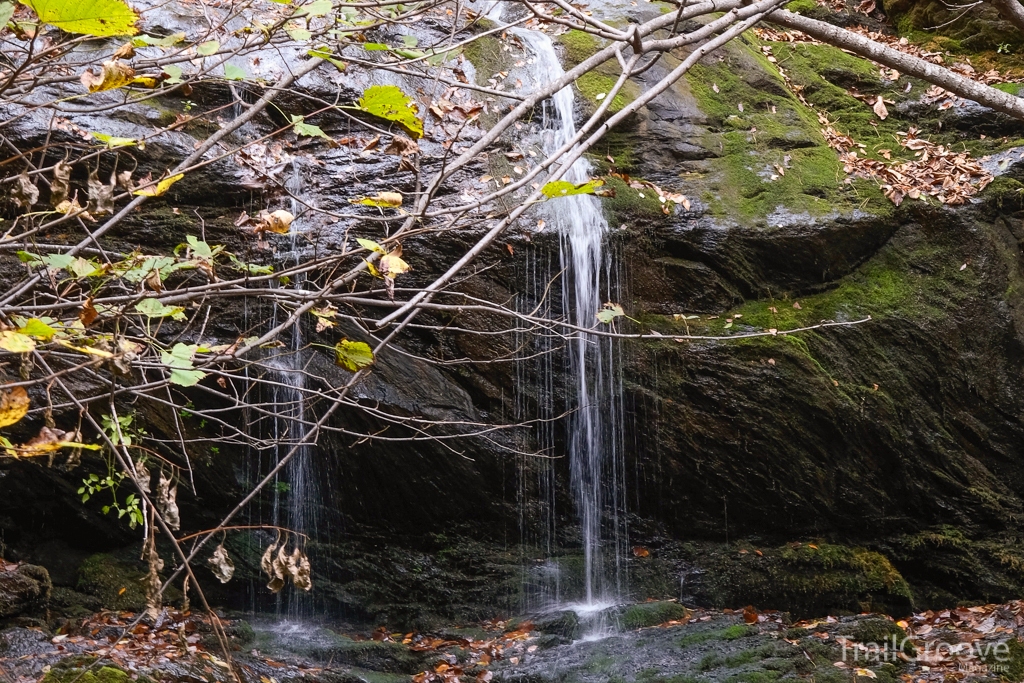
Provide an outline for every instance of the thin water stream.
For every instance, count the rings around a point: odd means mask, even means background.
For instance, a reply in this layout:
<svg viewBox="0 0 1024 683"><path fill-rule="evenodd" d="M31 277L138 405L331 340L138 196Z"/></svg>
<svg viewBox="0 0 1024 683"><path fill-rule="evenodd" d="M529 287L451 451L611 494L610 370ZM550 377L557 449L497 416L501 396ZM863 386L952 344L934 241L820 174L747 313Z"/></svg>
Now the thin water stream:
<svg viewBox="0 0 1024 683"><path fill-rule="evenodd" d="M622 387L617 360L619 348L615 342L584 332L568 341L567 392L568 408L572 411L567 433L572 491L580 528L584 566L582 602L571 606L582 618L599 614L623 595L625 578L622 560L627 538L622 473ZM558 231L561 240L560 263L563 274L562 315L575 324L587 328L594 326L597 312L614 290L612 259L605 248L608 225L598 199L589 195L571 195L546 202L541 208L547 223ZM539 146L548 156L576 136L573 88L565 87L543 103ZM565 74L550 37L541 31L518 27L509 29L534 56L524 62L535 88L540 88ZM578 159L562 177L573 184L588 181L593 168L585 157ZM504 3L497 2L487 16L500 22ZM604 630L600 623L591 625L591 632Z"/></svg>

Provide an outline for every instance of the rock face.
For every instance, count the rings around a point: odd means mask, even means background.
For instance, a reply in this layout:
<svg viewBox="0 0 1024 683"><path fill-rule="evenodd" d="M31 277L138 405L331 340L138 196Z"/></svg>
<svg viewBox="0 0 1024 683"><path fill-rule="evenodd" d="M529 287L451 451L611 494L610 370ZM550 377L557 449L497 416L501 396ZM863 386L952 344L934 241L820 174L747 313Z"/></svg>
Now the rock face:
<svg viewBox="0 0 1024 683"><path fill-rule="evenodd" d="M976 203L958 209L911 201L896 209L867 181L846 182L836 154L823 143L817 118L790 92L755 44L736 44L713 56L609 138L593 161L687 195L693 206L664 214L658 201L617 180L606 206L614 231L608 242L621 278L620 302L638 323L623 323L627 331L659 331L667 340L624 342L621 367L625 396L630 543L649 550L625 559L634 598L681 597L702 604L790 609L802 613L879 608L896 612L969 600L1000 600L1024 593L1024 554L1016 543L1024 501L1024 275L1020 244L1024 237L1024 165L1009 162ZM566 487L569 465L508 454L537 447L535 432L509 430L466 442L454 454L444 443L418 442L396 448L325 436L316 457L318 536L311 541L316 609L355 620L418 624L514 612L532 597L526 584L553 567L566 587L578 578L577 535ZM79 469L28 462L1 462L0 523L12 555L50 566L66 604L134 608L141 599L134 533L75 496L81 477L106 465L87 453ZM196 172L116 230L118 248L171 249L204 226L208 241L252 248L232 223L255 191L266 205L280 200L285 168L293 169L321 209L345 205L332 191L340 172L366 196L413 180L397 171L398 160L316 147L317 163L271 164L257 186L245 169L225 161ZM474 424L516 421L546 400L565 405L562 365L436 365L407 355L383 355L357 397L395 413ZM915 81L882 128L848 89L874 95L904 84L882 83L874 67L837 51L776 44L809 103L842 115L852 135L875 142L909 124L942 123L943 144L969 143L976 155L1006 153L1020 128L967 106L940 113L919 103L923 85ZM249 453L203 447L194 452L193 494L181 496L182 517L190 531L211 527L267 466ZM558 237L523 230L480 258L489 268L460 286L469 294L502 301L529 294L537 274L557 261ZM234 584L209 586L212 599L238 607L273 605L260 582L259 557L270 536L238 534L227 541L238 568ZM422 330L403 339L401 348L423 358L498 356L517 347L511 335L484 338ZM46 603L51 588L45 570L25 564L0 576L0 618L25 614ZM407 285L424 285L477 235L456 233L445 243L411 239L404 249L417 261ZM148 147L138 168L158 174L208 133L196 125ZM135 104L116 119L80 120L79 125L133 138L167 113ZM143 417L149 434L173 443L208 436L205 426L154 409ZM265 311L256 301L211 315L209 334L230 342ZM813 326L823 321L864 322L782 336L676 343L673 336L690 332L715 336ZM5 134L27 148L42 144L47 127L28 116ZM328 355L314 351L306 370L330 387L344 380ZM301 86L333 100L336 87L353 96L363 84L316 78ZM317 248L336 249L346 235L327 222L309 230ZM381 428L374 420L352 413L332 424L358 432ZM249 520L265 522L276 502L269 493L253 503ZM229 103L226 89L196 92L203 106ZM0 254L0 283L18 273L14 257ZM551 426L551 446L564 453L564 423ZM553 396L543 397L537 377L554 371ZM257 121L240 135L264 134L279 123ZM583 39L566 36L562 47L569 62ZM321 124L333 136L350 124L340 120ZM548 540L557 548L554 565L543 563ZM439 156L440 145L424 140L424 154ZM656 79L671 63L653 68L644 78ZM557 513L544 529L551 500Z"/></svg>
<svg viewBox="0 0 1024 683"><path fill-rule="evenodd" d="M46 607L49 602L52 586L49 574L44 567L30 564L20 564L16 566L6 565L0 573L0 619L24 616L38 616Z"/></svg>

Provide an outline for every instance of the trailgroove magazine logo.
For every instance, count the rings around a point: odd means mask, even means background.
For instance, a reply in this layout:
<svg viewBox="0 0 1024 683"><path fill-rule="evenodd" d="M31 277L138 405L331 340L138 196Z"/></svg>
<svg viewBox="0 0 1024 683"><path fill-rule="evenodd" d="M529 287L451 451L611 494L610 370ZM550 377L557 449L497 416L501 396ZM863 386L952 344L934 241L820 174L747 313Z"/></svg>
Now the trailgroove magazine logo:
<svg viewBox="0 0 1024 683"><path fill-rule="evenodd" d="M881 642L854 642L842 639L842 656L840 664L850 666L904 662L913 662L923 667L956 665L959 670L974 673L1007 673L1011 654L1008 640L998 641L948 642L937 640L914 643L911 638L893 635ZM865 669L858 669L858 674L874 678L874 673Z"/></svg>

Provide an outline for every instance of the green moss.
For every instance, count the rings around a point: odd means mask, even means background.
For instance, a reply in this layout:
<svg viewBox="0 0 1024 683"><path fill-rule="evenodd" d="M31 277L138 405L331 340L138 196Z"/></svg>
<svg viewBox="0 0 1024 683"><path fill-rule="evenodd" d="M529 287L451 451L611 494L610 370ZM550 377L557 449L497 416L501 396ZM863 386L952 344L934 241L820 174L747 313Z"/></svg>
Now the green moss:
<svg viewBox="0 0 1024 683"><path fill-rule="evenodd" d="M607 95L613 88L617 80L617 75L612 75L599 68L578 78L575 82L576 87L585 105L592 110L597 108L601 101L597 97L602 94ZM637 98L639 94L639 88L634 82L627 81L612 100L607 110L611 114L617 113Z"/></svg>
<svg viewBox="0 0 1024 683"><path fill-rule="evenodd" d="M476 71L477 85L486 85L488 79L498 72L507 67L507 56L502 52L500 40L493 35L482 35L466 45L464 49L465 56L473 65Z"/></svg>
<svg viewBox="0 0 1024 683"><path fill-rule="evenodd" d="M999 674L1001 679L1010 683L1020 683L1024 678L1024 644L1017 637L1006 641L1007 651L999 656L989 655L986 659L986 664L990 665L993 671Z"/></svg>
<svg viewBox="0 0 1024 683"><path fill-rule="evenodd" d="M1004 176L1000 176L995 178L983 192L981 198L992 203L999 209L1015 210L1024 207L1024 184L1014 179Z"/></svg>
<svg viewBox="0 0 1024 683"><path fill-rule="evenodd" d="M57 666L50 670L42 679L43 683L89 683L130 683L131 679L126 672L111 666L104 666L94 669L88 670L84 668L66 667Z"/></svg>
<svg viewBox="0 0 1024 683"><path fill-rule="evenodd" d="M605 189L614 191L614 197L602 198L602 204L609 216L610 225L616 226L660 219L665 217L656 192L652 190L639 190L631 187L621 179L609 176L606 180Z"/></svg>
<svg viewBox="0 0 1024 683"><path fill-rule="evenodd" d="M620 74L617 63L612 59L576 79L575 85L584 106L590 111L594 111L601 102L596 96L611 92ZM559 37L559 42L564 46L564 61L567 67L573 67L595 54L601 47L600 40L590 34L579 30L571 30ZM639 96L640 88L631 81L627 81L611 101L607 111L613 114L620 111Z"/></svg>
<svg viewBox="0 0 1024 683"><path fill-rule="evenodd" d="M816 12L818 8L818 3L814 0L793 0L786 5L787 10L795 13L808 14Z"/></svg>
<svg viewBox="0 0 1024 683"><path fill-rule="evenodd" d="M684 618L687 614L686 608L675 602L662 601L658 602L642 603L629 606L622 613L620 618L622 625L626 628L633 629L653 626L667 622Z"/></svg>
<svg viewBox="0 0 1024 683"><path fill-rule="evenodd" d="M721 640L727 641L756 635L759 630L755 627L742 624L738 624L721 629L701 631L684 636L679 642L680 646L685 648L694 645L710 641Z"/></svg>
<svg viewBox="0 0 1024 683"><path fill-rule="evenodd" d="M97 597L105 608L120 610L141 610L146 604L145 591L141 582L144 576L141 569L125 564L108 554L99 554L88 557L79 567L78 590Z"/></svg>
<svg viewBox="0 0 1024 683"><path fill-rule="evenodd" d="M586 32L578 30L571 30L560 36L559 41L565 48L565 61L568 66L573 66L577 65L596 53L600 48L596 37Z"/></svg>
<svg viewBox="0 0 1024 683"><path fill-rule="evenodd" d="M687 75L688 82L700 108L709 118L711 132L704 144L708 149L720 149L721 157L711 162L720 175L720 182L713 185L704 198L713 213L748 219L764 217L781 207L793 212L815 215L872 204L881 212L889 210L879 192L861 190L844 182L846 175L835 152L826 145L815 113L793 97L774 66L753 48L738 42L726 51L728 56L724 61L697 65ZM856 72L859 77L866 75L858 62ZM870 108L860 105L870 116Z"/></svg>

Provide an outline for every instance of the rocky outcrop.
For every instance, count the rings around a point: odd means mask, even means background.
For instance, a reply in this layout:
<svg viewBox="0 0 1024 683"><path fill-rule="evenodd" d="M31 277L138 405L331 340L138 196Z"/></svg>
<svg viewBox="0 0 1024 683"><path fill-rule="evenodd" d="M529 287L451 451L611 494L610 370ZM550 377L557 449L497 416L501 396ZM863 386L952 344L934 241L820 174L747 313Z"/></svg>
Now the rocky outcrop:
<svg viewBox="0 0 1024 683"><path fill-rule="evenodd" d="M14 617L36 617L42 615L46 608L50 599L52 586L49 574L45 568L37 565L27 564L10 565L6 564L0 572L0 619L10 619Z"/></svg>
<svg viewBox="0 0 1024 683"><path fill-rule="evenodd" d="M708 605L776 607L802 613L939 606L962 600L999 600L1024 593L1024 557L1015 543L1024 503L1024 374L1023 167L1007 155L1020 131L1015 124L968 106L941 113L921 102L923 83L884 83L874 66L822 45L773 45L808 102L839 117L843 130L877 148L908 125L934 124L933 139L966 146L977 156L1002 154L1001 177L972 204L958 209L910 201L897 209L867 180L846 183L837 155L823 143L816 114L797 99L753 41L722 50L609 137L593 161L687 195L691 206L665 214L657 200L616 178L606 208L614 229L608 240L622 280L617 296L633 320L622 331L659 331L666 340L623 343L630 543L648 550L623 560L636 598L678 597ZM325 436L312 466L320 497L311 503L321 532L311 543L315 609L353 620L422 625L511 613L535 596L527 583L554 566L565 588L580 578L566 463L514 455L537 447L536 433L522 429L493 433L457 446L426 442L393 445L355 442L339 434ZM323 209L347 205L333 190L341 178L365 195L413 183L396 169L400 160L323 146L266 154L257 173L228 159L195 172L116 230L116 248L169 250L203 229L208 240L271 263L291 247L283 237L265 252L233 224L240 211L283 205L288 178ZM80 465L4 461L0 521L11 558L37 561L52 569L63 609L139 607L137 533L102 514L98 500L83 506L75 493L85 473L105 471L105 461L86 453ZM482 358L516 349L513 335L485 337L438 332L456 318L424 315L437 328L412 331L401 343L404 354L383 355L357 397L391 412L471 424L514 422L549 400L556 415L566 403L561 364L433 364L424 359ZM189 530L212 527L267 464L266 455L205 445L194 448L189 492L178 499ZM522 229L481 259L489 267L459 286L472 295L503 301L534 296L538 273L556 274L558 236ZM234 584L209 586L212 600L235 607L272 606L257 567L270 535L234 535L227 543L239 569ZM424 285L477 235L466 231L439 241L412 238L403 246L416 266L405 284ZM109 116L82 115L78 126L136 138L180 103L156 100ZM138 152L139 171L159 174L210 132L194 123ZM209 337L232 341L270 313L265 303L237 303L210 316ZM213 434L197 420L152 408L143 417L148 433L171 444ZM20 565L0 616L24 614L45 603L50 584ZM679 343L673 338L686 332L720 336L859 320L864 323L775 337ZM329 388L347 377L326 354L313 350L305 370ZM346 238L344 226L323 221L309 227L310 249L334 249ZM26 148L41 145L47 126L28 115L6 133ZM891 118L880 123L850 91L897 97ZM300 85L333 100L337 88L352 97L363 84L316 77ZM284 487L253 502L249 519L264 522L289 493ZM353 411L331 424L355 432L380 430L382 423ZM205 106L232 103L228 89L208 88L192 96ZM20 273L14 256L1 255L0 284ZM567 35L561 48L570 62L586 39ZM280 122L259 120L238 135L266 134ZM547 434L554 452L565 451L561 422ZM320 124L332 136L351 125L339 119ZM536 380L541 372L555 372L550 396ZM423 157L439 159L441 146L426 139ZM50 131L54 142L72 142L70 131ZM471 323L496 328L505 322L477 317ZM649 70L649 83L674 64ZM330 341L306 329L312 343Z"/></svg>

